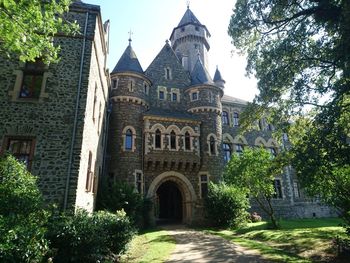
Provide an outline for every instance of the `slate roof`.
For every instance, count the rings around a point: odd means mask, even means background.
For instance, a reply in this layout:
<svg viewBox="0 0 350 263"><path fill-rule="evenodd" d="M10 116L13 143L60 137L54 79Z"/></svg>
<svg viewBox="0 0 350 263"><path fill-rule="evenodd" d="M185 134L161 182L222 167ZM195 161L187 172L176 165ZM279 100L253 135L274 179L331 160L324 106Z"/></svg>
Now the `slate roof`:
<svg viewBox="0 0 350 263"><path fill-rule="evenodd" d="M71 8L75 8L84 9L92 10L100 12L100 6L98 5L88 4L78 0L74 1L73 1L70 6Z"/></svg>
<svg viewBox="0 0 350 263"><path fill-rule="evenodd" d="M131 72L135 72L143 74L143 70L135 53L131 46L130 42L128 46L121 57L115 67L111 73L123 72L127 71Z"/></svg>
<svg viewBox="0 0 350 263"><path fill-rule="evenodd" d="M191 73L191 83L192 85L205 84L214 84L212 79L210 75L202 63L200 59L200 57L198 57L197 61Z"/></svg>
<svg viewBox="0 0 350 263"><path fill-rule="evenodd" d="M225 80L223 79L219 70L218 67L217 67L215 72L213 81L215 82L219 81L223 81L225 84Z"/></svg>
<svg viewBox="0 0 350 263"><path fill-rule="evenodd" d="M169 110L171 109L158 108L154 107L144 113L144 116L152 116L163 117L174 118L178 119L191 120L200 121L197 117L192 114L185 111Z"/></svg>
<svg viewBox="0 0 350 263"><path fill-rule="evenodd" d="M187 9L181 20L178 25L178 27L183 26L189 24L193 24L202 25L193 13L188 7Z"/></svg>
<svg viewBox="0 0 350 263"><path fill-rule="evenodd" d="M248 103L249 102L238 98L226 95L222 95L224 96L222 97L221 101L225 103L225 102L230 103L236 103L244 105L247 105Z"/></svg>

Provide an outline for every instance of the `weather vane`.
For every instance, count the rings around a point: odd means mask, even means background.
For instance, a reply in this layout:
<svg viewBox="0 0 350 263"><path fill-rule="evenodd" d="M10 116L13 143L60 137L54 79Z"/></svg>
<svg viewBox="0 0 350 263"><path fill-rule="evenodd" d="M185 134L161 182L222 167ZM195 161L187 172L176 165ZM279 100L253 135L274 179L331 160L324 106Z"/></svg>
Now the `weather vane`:
<svg viewBox="0 0 350 263"><path fill-rule="evenodd" d="M190 0L188 0L186 1L187 7L188 9L190 5Z"/></svg>
<svg viewBox="0 0 350 263"><path fill-rule="evenodd" d="M131 44L132 38L131 38L133 34L133 33L130 28L130 31L127 33L129 33L129 37L128 42L129 40L129 44Z"/></svg>

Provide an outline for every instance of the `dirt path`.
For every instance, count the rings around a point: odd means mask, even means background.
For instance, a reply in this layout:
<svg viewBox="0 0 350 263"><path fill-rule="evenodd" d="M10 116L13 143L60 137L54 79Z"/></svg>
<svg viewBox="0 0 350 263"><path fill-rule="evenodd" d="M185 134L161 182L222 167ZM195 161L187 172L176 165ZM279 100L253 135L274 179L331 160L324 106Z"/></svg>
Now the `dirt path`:
<svg viewBox="0 0 350 263"><path fill-rule="evenodd" d="M176 239L176 246L167 263L183 262L192 263L202 263L207 262L214 263L226 263L230 262L247 263L260 262L258 263L269 262L262 259L258 252L253 250L249 250L240 246L234 244L220 237L188 229L182 226L166 226L165 229Z"/></svg>

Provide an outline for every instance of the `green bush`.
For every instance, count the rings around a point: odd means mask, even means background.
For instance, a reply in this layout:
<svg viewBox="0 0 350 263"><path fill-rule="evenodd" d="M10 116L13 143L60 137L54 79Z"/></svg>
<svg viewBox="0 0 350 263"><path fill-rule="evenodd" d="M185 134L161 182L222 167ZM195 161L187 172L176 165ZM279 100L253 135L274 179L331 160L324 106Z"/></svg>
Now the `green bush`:
<svg viewBox="0 0 350 263"><path fill-rule="evenodd" d="M0 262L40 262L48 251L48 245L47 241L44 237L46 230L45 225L48 218L48 212L43 209L44 205L41 194L36 184L36 178L28 172L25 166L17 161L14 157L10 156L0 157Z"/></svg>
<svg viewBox="0 0 350 263"><path fill-rule="evenodd" d="M236 227L243 224L247 222L247 218L249 217L247 210L249 207L249 201L245 192L238 188L221 183L217 184L209 183L208 195L205 203L207 216L211 224L216 227Z"/></svg>
<svg viewBox="0 0 350 263"><path fill-rule="evenodd" d="M144 205L144 201L141 195L135 191L135 188L129 184L121 181L117 181L109 187L103 187L103 190L99 190L99 195L97 201L97 210L107 210L113 213L116 211L123 209L126 213L128 217L132 220L132 223L138 226L143 226Z"/></svg>
<svg viewBox="0 0 350 263"><path fill-rule="evenodd" d="M85 210L78 210L75 215L71 215L65 214L61 215L57 215L51 218L49 226L48 238L51 242L53 262L93 262L111 260L115 260L121 253L125 251L127 243L131 240L134 230L129 220L124 211L119 211L115 214L104 211L97 212L90 215Z"/></svg>

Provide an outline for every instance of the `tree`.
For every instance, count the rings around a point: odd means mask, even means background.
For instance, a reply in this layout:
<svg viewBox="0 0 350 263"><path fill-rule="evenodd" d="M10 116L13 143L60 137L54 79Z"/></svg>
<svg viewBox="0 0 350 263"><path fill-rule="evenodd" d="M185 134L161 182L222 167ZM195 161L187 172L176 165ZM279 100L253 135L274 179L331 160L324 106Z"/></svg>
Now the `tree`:
<svg viewBox="0 0 350 263"><path fill-rule="evenodd" d="M229 184L246 190L249 195L270 218L273 228L279 228L275 216L274 209L272 205L272 199L275 194L273 183L275 176L281 174L281 166L277 158L273 158L269 152L262 148L256 148L254 149L248 149L244 151L242 155L232 155L230 160L226 167L226 170L224 174L224 181Z"/></svg>
<svg viewBox="0 0 350 263"><path fill-rule="evenodd" d="M25 166L17 161L14 157L10 156L0 157L0 262L41 262L48 250L48 243L44 236L46 232L45 225L48 219L48 213L44 208L44 203L40 192L36 184L36 178L27 171Z"/></svg>
<svg viewBox="0 0 350 263"><path fill-rule="evenodd" d="M63 17L64 13L68 11L71 0L48 1L38 0L33 0L29 1L25 0L0 0L0 52L9 56L17 55L21 61L33 61L37 58L42 58L45 63L57 61L58 57L59 47L53 44L53 38L57 33L72 34L76 32L78 28L77 24L69 22Z"/></svg>
<svg viewBox="0 0 350 263"><path fill-rule="evenodd" d="M248 128L253 119L264 114L268 115L280 132L289 132L296 124L292 116L300 116L307 121L307 125L298 126L297 138L302 138L292 145L292 156L291 160L303 185L310 194L320 195L325 200L341 209L345 213L349 211L350 195L341 196L348 191L343 189L346 185L344 180L349 177L350 149L349 137L350 131L350 2L346 0L278 0L238 0L229 27L229 33L232 37L234 45L242 52L246 52L248 56L247 73L255 75L258 80L259 94L248 108L246 114L247 118L244 126ZM337 191L330 194L336 187ZM340 202L331 200L344 200Z"/></svg>

